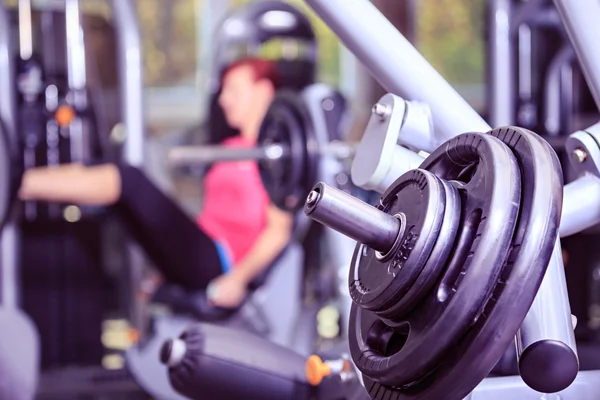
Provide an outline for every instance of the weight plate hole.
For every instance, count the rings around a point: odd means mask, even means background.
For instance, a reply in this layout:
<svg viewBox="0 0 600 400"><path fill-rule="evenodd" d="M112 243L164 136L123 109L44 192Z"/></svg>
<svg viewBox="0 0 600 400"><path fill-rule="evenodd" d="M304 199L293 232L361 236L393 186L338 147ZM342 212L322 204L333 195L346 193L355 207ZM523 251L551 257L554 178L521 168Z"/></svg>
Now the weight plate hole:
<svg viewBox="0 0 600 400"><path fill-rule="evenodd" d="M410 326L407 322L393 328L387 325L382 320L376 320L369 330L367 337L366 343L369 348L374 350L383 357L388 357L400 352L407 340L410 333Z"/></svg>

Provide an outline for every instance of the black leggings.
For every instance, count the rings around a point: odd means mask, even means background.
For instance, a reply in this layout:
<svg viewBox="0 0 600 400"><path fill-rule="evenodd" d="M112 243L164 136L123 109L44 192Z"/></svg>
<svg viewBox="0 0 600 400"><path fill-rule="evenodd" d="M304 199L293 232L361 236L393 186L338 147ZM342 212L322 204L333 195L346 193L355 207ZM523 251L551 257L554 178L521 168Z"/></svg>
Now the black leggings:
<svg viewBox="0 0 600 400"><path fill-rule="evenodd" d="M215 243L182 209L153 184L141 170L129 165L123 165L119 167L122 185L120 199L113 207L119 217L124 223L129 232L168 281L192 290L206 288L210 281L223 273L222 263Z"/></svg>

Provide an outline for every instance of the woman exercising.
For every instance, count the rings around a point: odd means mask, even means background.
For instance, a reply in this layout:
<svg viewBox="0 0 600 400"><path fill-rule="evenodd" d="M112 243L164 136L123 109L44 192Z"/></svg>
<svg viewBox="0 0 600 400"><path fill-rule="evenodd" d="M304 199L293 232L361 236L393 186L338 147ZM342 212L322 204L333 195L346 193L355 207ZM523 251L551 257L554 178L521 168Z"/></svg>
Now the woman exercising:
<svg viewBox="0 0 600 400"><path fill-rule="evenodd" d="M217 306L231 308L238 306L246 296L248 283L273 262L289 241L294 217L272 205L262 184L257 164L253 161L215 163L206 176L204 182L204 208L195 223L169 198L156 187L142 171L130 165L104 164L90 167L77 164L67 164L57 167L43 167L26 170L19 193L21 200L36 200L91 205L111 206L168 281L190 289L202 289L210 286L210 300ZM276 65L272 62L255 58L246 58L229 65L223 75L222 90L219 100L229 126L239 130L239 135L225 140L222 144L229 147L250 147L255 145L261 123L280 83Z"/></svg>

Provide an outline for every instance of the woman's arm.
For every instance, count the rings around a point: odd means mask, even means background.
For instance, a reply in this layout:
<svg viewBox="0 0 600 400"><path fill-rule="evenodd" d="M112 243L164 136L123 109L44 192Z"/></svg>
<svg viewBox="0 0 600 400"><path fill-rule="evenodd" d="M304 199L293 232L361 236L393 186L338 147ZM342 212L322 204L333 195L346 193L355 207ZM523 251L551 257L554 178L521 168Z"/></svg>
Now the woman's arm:
<svg viewBox="0 0 600 400"><path fill-rule="evenodd" d="M252 280L269 266L281 252L289 242L292 233L293 221L293 215L287 212L281 210L272 204L269 204L267 211L267 226L259 236L245 257L236 264L231 273L248 285Z"/></svg>
<svg viewBox="0 0 600 400"><path fill-rule="evenodd" d="M267 211L267 225L265 229L259 236L246 256L236 264L230 273L217 277L210 285L208 289L209 297L212 303L218 306L233 308L238 306L246 296L248 284L259 274L269 266L281 252L290 240L293 224L293 216L270 204Z"/></svg>

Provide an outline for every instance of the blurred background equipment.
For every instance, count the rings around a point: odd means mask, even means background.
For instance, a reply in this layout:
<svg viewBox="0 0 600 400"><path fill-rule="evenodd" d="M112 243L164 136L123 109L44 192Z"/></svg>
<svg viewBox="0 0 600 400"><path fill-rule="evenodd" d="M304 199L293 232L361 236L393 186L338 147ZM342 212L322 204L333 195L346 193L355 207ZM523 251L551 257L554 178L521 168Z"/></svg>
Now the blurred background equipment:
<svg viewBox="0 0 600 400"><path fill-rule="evenodd" d="M513 0L494 0L487 3L487 22L485 33L487 48L487 96L490 122L493 126L516 125L530 129L544 137L554 148L561 160L565 184L578 178L578 172L570 161L573 156L564 146L570 134L594 124L600 114L585 78L571 42L568 37L555 4L550 0L529 1ZM579 347L586 350L580 352L581 370L596 369L600 367L599 326L597 322L598 302L598 263L600 255L597 251L598 229L592 228L583 232L567 237L563 241L569 298L573 314L577 316L579 321L575 331ZM512 374L516 372L516 364L512 363L510 369L504 372Z"/></svg>
<svg viewBox="0 0 600 400"><path fill-rule="evenodd" d="M177 199L191 215L203 207L200 180L210 165L171 166L167 161L171 147L214 144L236 133L228 127L217 101L223 68L237 58L253 55L276 60L284 73L285 90L294 91L309 114L320 150L381 133L367 129L372 107L387 92L303 0L4 0L0 8L7 21L0 30L0 78L7 89L0 94L0 127L8 134L15 179L4 180L13 190L21 169L75 161L90 164L120 160L143 167L160 187ZM145 299L151 267L106 210L69 204L25 203L12 208L9 196L0 202L0 216L8 221L1 234L2 302L8 314L20 321L31 318L39 333L41 375L38 398L59 399L148 397L171 400L176 396L157 357L165 337L175 337L199 318L195 294L166 298ZM565 146L569 134L589 126L599 114L581 68L552 0L371 0L374 4L491 126L520 125L542 135L560 155L566 184L581 174L569 161L587 154L568 152ZM304 356L314 353L336 360L345 352L349 309L347 273L351 252L341 249L354 246L346 237L298 216L295 237L284 257L257 283L249 304L218 322L259 334ZM600 316L598 231L596 227L562 240L571 308L579 321L576 330L581 370L600 367ZM374 205L380 194L355 187L350 178L350 161L319 150L310 164L312 176ZM504 362L493 372L502 376L518 373L512 345ZM22 369L23 385L30 387L37 378L24 372L36 359L33 354ZM23 321L21 337L35 342L34 326ZM35 353L36 345L20 342L5 347L25 346Z"/></svg>
<svg viewBox="0 0 600 400"><path fill-rule="evenodd" d="M139 58L135 64L135 39L139 34L130 1L115 2L115 19L111 23L105 16L82 12L81 1L40 2L21 0L2 8L2 16L7 15L0 47L11 50L3 58L6 77L15 76L7 86L4 104L10 103L11 110L4 109L2 116L4 124L9 123L10 169L17 181L24 169L70 162L92 164L103 161L125 160L138 166L143 160L143 138L141 101L142 85ZM109 381L118 377L102 365L109 352L102 340L103 320L117 314L132 320L126 283L133 264L129 260L125 237L114 225L105 210L81 207L69 204L40 204L24 202L2 231L3 306L12 307L18 304L32 319L39 333L40 344L27 346L35 354L39 348L41 355L33 357L41 369L37 398L76 398L84 394L120 391L128 399L141 391L126 375L116 386ZM121 120L128 135L116 140L112 132ZM28 352L24 352L22 361L15 364L24 366L30 362ZM15 184L8 194L14 199L18 188ZM23 345L33 334L22 332ZM29 371L31 378L37 381L36 375ZM121 254L116 261L112 254Z"/></svg>

